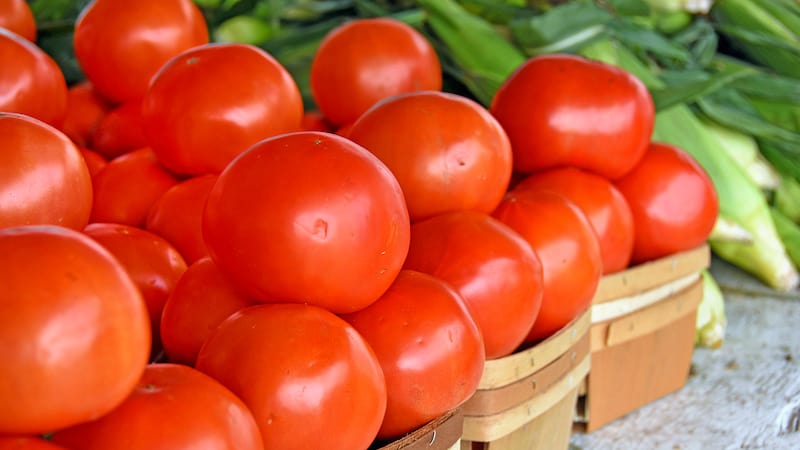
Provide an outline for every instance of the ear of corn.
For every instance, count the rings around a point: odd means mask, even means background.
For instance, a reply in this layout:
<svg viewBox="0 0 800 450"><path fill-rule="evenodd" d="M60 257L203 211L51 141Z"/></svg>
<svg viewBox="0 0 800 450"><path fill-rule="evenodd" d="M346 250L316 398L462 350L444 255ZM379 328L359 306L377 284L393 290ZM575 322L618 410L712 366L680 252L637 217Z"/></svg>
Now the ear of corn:
<svg viewBox="0 0 800 450"><path fill-rule="evenodd" d="M701 302L698 307L696 319L696 325L695 344L699 346L715 349L721 347L724 341L727 324L727 319L725 310L724 297L722 291L710 272L706 270L701 272L703 287L703 296Z"/></svg>

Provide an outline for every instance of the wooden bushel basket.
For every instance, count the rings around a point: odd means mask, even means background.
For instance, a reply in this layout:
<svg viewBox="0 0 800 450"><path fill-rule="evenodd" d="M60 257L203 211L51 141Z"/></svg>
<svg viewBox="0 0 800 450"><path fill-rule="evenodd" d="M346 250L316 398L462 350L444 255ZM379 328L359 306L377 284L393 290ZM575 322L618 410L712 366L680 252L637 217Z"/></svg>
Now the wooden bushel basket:
<svg viewBox="0 0 800 450"><path fill-rule="evenodd" d="M457 408L410 433L397 440L378 446L370 447L377 450L460 450L461 446L461 439L463 427L463 414L461 408Z"/></svg>
<svg viewBox="0 0 800 450"><path fill-rule="evenodd" d="M464 427L461 450L545 450L568 449L579 386L589 370L590 358L590 310L585 312L557 333L541 343L503 358L487 361L477 392L463 405Z"/></svg>
<svg viewBox="0 0 800 450"><path fill-rule="evenodd" d="M710 250L706 244L697 248L638 265L626 270L603 277L592 303L592 323L590 333L592 366L579 397L575 428L580 431L590 432L616 419L684 386L689 373L694 346L696 312L702 297L701 271L710 265Z"/></svg>

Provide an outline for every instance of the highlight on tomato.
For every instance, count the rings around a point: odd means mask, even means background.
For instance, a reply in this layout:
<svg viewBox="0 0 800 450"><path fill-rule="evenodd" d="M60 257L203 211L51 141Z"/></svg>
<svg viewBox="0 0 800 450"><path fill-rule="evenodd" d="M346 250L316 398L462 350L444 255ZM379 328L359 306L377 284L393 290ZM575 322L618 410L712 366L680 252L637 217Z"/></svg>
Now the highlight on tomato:
<svg viewBox="0 0 800 450"><path fill-rule="evenodd" d="M356 329L374 351L383 371L387 388L387 405L385 415L377 437L384 440L395 438L412 431L458 407L473 395L482 376L485 356L482 336L461 296L446 282L433 276L410 270L403 270L383 296L366 308L342 317Z"/></svg>
<svg viewBox="0 0 800 450"><path fill-rule="evenodd" d="M442 213L457 210L472 210L489 213L497 206L508 188L512 170L512 151L508 138L500 125L485 108L473 100L458 95L434 91L420 91L398 95L382 100L360 116L349 130L347 137L363 146L378 157L396 176L402 188L412 221L421 220Z"/></svg>
<svg viewBox="0 0 800 450"><path fill-rule="evenodd" d="M564 54L548 54L530 58L506 79L497 91L491 103L490 110L508 134L514 153L514 166L517 171L525 173L567 165L583 169L611 179L619 178L635 165L647 149L653 131L655 114L653 101L645 85L629 72L611 65L577 56Z"/></svg>
<svg viewBox="0 0 800 450"><path fill-rule="evenodd" d="M146 307L141 294L124 268L111 253L83 233L59 226L37 225L0 229L0 286L4 286L0 302L3 325L0 329L0 352L4 361L0 367L0 434L41 434L101 417L120 404L130 393L146 367L150 350L150 329Z"/></svg>
<svg viewBox="0 0 800 450"><path fill-rule="evenodd" d="M325 118L338 128L352 122L379 100L398 94L423 90L441 90L443 80L441 65L436 52L428 40L418 31L406 23L387 17L353 19L337 27L327 34L317 48L312 61L310 71L310 87L315 103Z"/></svg>
<svg viewBox="0 0 800 450"><path fill-rule="evenodd" d="M52 441L70 448L89 450L128 449L164 450L186 448L205 448L211 445L218 450L260 450L264 448L258 427L252 414L244 403L228 389L209 376L193 368L183 365L164 363L149 364L129 396L119 405L108 413L94 420L56 431L52 436Z"/></svg>
<svg viewBox="0 0 800 450"><path fill-rule="evenodd" d="M0 229L6 227L39 224L51 224L79 230L88 223L93 201L92 184L88 168L80 151L64 134L46 123L23 114L0 112L0 134L3 148L0 152L0 209Z"/></svg>
<svg viewBox="0 0 800 450"><path fill-rule="evenodd" d="M385 413L387 400L386 384L379 361L363 337L348 323L331 312L315 306L296 304L260 304L240 310L221 323L203 345L197 357L196 368L221 382L243 400L255 417L263 438L265 448L284 449L318 448L323 439L325 449L336 450L367 449L376 437Z"/></svg>
<svg viewBox="0 0 800 450"><path fill-rule="evenodd" d="M0 62L0 90L3 94L0 98L0 111L20 113L35 118L55 127L59 127L65 116L67 97L67 84L61 69L49 55L35 44L12 32L0 27Z"/></svg>
<svg viewBox="0 0 800 450"><path fill-rule="evenodd" d="M598 238L603 265L603 275L619 271L628 267L632 256L634 239L634 225L632 212L625 198L609 179L574 167L563 167L535 172L522 179L515 187L515 191L527 189L543 189L558 193L570 200L585 214Z"/></svg>
<svg viewBox="0 0 800 450"><path fill-rule="evenodd" d="M265 51L255 46L243 44L208 44L184 51L168 61L154 76L144 98L143 109L143 122L146 139L162 163L173 172L184 175L218 174L238 155L252 145L268 137L300 130L304 109L299 89L291 75L278 61Z"/></svg>
<svg viewBox="0 0 800 450"><path fill-rule="evenodd" d="M719 204L716 190L709 176L692 156L678 147L660 142L653 142L640 162L625 176L615 181L615 186L625 197L633 213L634 227L634 241L632 262L639 263L693 248L702 244L709 236L718 216Z"/></svg>
<svg viewBox="0 0 800 450"><path fill-rule="evenodd" d="M520 346L537 319L543 300L543 263L521 235L488 214L464 210L441 214L413 224L411 228L411 242L404 268L430 274L445 281L455 288L464 300L483 337L486 359L493 359L509 355Z"/></svg>
<svg viewBox="0 0 800 450"><path fill-rule="evenodd" d="M524 339L527 344L545 339L561 329L589 307L597 289L602 273L602 259L597 237L589 221L579 207L563 196L549 190L524 190L511 191L492 215L520 234L530 245L541 261L543 276L541 308L535 322Z"/></svg>
<svg viewBox="0 0 800 450"><path fill-rule="evenodd" d="M337 313L349 313L366 307L386 291L400 270L408 250L410 230L409 216L400 185L386 166L370 152L352 141L330 133L306 131L285 134L261 141L241 154L219 176L207 199L202 221L203 236L210 255L221 271L247 294L262 302L280 301L317 305Z"/></svg>
<svg viewBox="0 0 800 450"><path fill-rule="evenodd" d="M75 24L73 44L76 59L82 71L101 95L114 103L141 99L154 75L169 59L186 50L209 42L208 27L202 12L192 0L142 0L122 2L115 0L95 0L88 3L81 12Z"/></svg>

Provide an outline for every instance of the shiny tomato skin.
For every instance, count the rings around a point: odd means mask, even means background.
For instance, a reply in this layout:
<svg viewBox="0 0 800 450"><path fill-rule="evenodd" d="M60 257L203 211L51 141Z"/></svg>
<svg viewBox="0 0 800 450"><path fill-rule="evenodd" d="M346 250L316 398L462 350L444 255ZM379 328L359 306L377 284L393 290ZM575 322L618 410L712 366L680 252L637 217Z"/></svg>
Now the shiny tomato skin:
<svg viewBox="0 0 800 450"><path fill-rule="evenodd" d="M492 215L516 231L529 243L540 259L543 271L543 292L539 314L525 340L527 343L543 340L562 328L590 306L602 274L602 261L598 240L586 215L573 203L561 195L545 190L511 191Z"/></svg>
<svg viewBox="0 0 800 450"><path fill-rule="evenodd" d="M410 270L403 270L383 296L365 309L343 316L364 338L375 353L381 365L386 382L388 402L382 425L378 433L378 439L395 438L418 428L457 407L471 397L477 388L482 375L485 356L482 336L462 298L449 284L433 276Z"/></svg>
<svg viewBox="0 0 800 450"><path fill-rule="evenodd" d="M144 134L142 119L142 101L137 99L119 104L105 114L94 130L91 140L91 148L109 159L149 145Z"/></svg>
<svg viewBox="0 0 800 450"><path fill-rule="evenodd" d="M223 276L209 257L205 257L191 264L178 280L168 297L162 311L160 326L160 334L166 355L171 362L194 365L199 351L206 339L221 322L235 312L256 302L242 293Z"/></svg>
<svg viewBox="0 0 800 450"><path fill-rule="evenodd" d="M185 50L209 42L208 28L201 11L191 0L141 0L122 2L115 0L94 0L83 9L75 24L73 43L76 58L83 72L102 96L115 103L142 98L153 75L172 57Z"/></svg>
<svg viewBox="0 0 800 450"><path fill-rule="evenodd" d="M216 175L209 174L186 179L171 187L160 196L150 208L144 228L159 235L171 243L181 254L188 264L209 255L202 234L202 216L208 196L217 179Z"/></svg>
<svg viewBox="0 0 800 450"><path fill-rule="evenodd" d="M552 191L562 195L579 207L586 216L597 236L603 262L603 275L619 271L628 267L633 250L634 232L633 215L625 198L609 179L574 167L564 167L532 173L517 184L514 190L531 189L543 189Z"/></svg>
<svg viewBox="0 0 800 450"><path fill-rule="evenodd" d="M64 447L60 446L38 437L32 436L0 436L0 450L68 450Z"/></svg>
<svg viewBox="0 0 800 450"><path fill-rule="evenodd" d="M66 109L68 88L61 69L51 57L33 43L0 27L0 59L3 63L0 68L0 111L21 113L33 117L57 128L63 121Z"/></svg>
<svg viewBox="0 0 800 450"><path fill-rule="evenodd" d="M646 149L651 137L654 124L654 104L647 89L642 82L629 73L617 67L571 55L551 54L531 58L510 75L496 93L489 108L507 132L513 148L515 170L526 173L549 168L568 165L591 171L610 179L621 177L636 164Z"/></svg>
<svg viewBox="0 0 800 450"><path fill-rule="evenodd" d="M94 133L98 126L105 116L112 108L110 104L96 93L90 82L85 80L68 87L65 115L59 127L76 145L83 147L91 146Z"/></svg>
<svg viewBox="0 0 800 450"><path fill-rule="evenodd" d="M147 311L141 295L123 267L108 251L80 232L57 226L28 226L0 230L0 284L3 288L0 304L4 318L0 333L0 379L5 380L0 385L0 433L45 433L99 417L117 406L132 390L145 367L150 350L150 335Z"/></svg>
<svg viewBox="0 0 800 450"><path fill-rule="evenodd" d="M97 420L80 424L54 433L53 441L71 448L87 450L167 450L195 448L204 448L222 450L260 450L264 448L260 434L252 414L240 399L214 379L189 366L166 363L156 363L148 365L132 393L118 407Z"/></svg>
<svg viewBox="0 0 800 450"><path fill-rule="evenodd" d="M101 223L91 223L84 229L84 233L108 250L123 266L141 293L146 303L153 334L153 345L156 350L160 349L159 326L164 305L180 277L187 270L187 265L177 250L161 237L140 228L121 224Z"/></svg>
<svg viewBox="0 0 800 450"><path fill-rule="evenodd" d="M422 34L409 25L393 18L363 18L349 21L331 31L319 45L311 64L310 85L314 100L322 114L333 124L340 127L355 120L376 102L393 95L421 90L442 90L442 70L436 51Z"/></svg>
<svg viewBox="0 0 800 450"><path fill-rule="evenodd" d="M411 242L404 268L430 274L447 282L457 290L464 300L483 336L486 358L493 359L509 355L520 346L536 319L542 303L543 267L538 257L520 235L507 226L487 214L473 211L456 211L439 215L413 224L411 230Z"/></svg>
<svg viewBox="0 0 800 450"><path fill-rule="evenodd" d="M512 169L512 152L508 138L502 128L486 109L474 101L458 95L434 91L419 91L395 96L381 101L359 117L347 134L348 138L362 145L384 162L397 178L403 190L412 222L450 211L466 209L489 213L498 205L508 187Z"/></svg>
<svg viewBox="0 0 800 450"><path fill-rule="evenodd" d="M37 27L33 13L27 1L23 0L5 0L0 3L0 28L4 28L19 35L29 41L36 42L37 32Z"/></svg>
<svg viewBox="0 0 800 450"><path fill-rule="evenodd" d="M79 150L63 133L39 120L21 114L0 112L0 133L3 149L0 153L0 228L36 224L51 224L81 230L88 222L93 200L92 186L89 170Z"/></svg>
<svg viewBox="0 0 800 450"><path fill-rule="evenodd" d="M346 450L367 449L376 436L385 412L387 399L386 386L380 365L374 353L361 335L345 321L332 313L316 306L293 304L260 304L242 309L223 321L208 339L199 352L196 368L218 380L241 398L253 413L263 436L265 448L286 450L318 448L322 439L327 450Z"/></svg>
<svg viewBox="0 0 800 450"><path fill-rule="evenodd" d="M250 296L264 302L281 301L318 305L339 314L361 309L376 300L391 284L401 268L408 249L410 222L400 186L386 166L364 148L345 138L329 133L308 131L285 134L261 141L234 160L219 177L208 198L202 221L203 236L210 255L221 271Z"/></svg>
<svg viewBox="0 0 800 450"><path fill-rule="evenodd" d="M719 210L718 195L711 180L699 163L682 149L665 143L653 142L638 165L625 176L615 181L615 185L625 197L631 208L633 214L635 235L632 262L639 263L693 248L706 241L716 221Z"/></svg>
<svg viewBox="0 0 800 450"><path fill-rule="evenodd" d="M240 44L209 44L186 51L167 62L155 76L145 96L143 107L144 130L149 144L155 151L160 161L170 170L183 175L218 174L237 155L259 141L275 135L300 130L304 110L299 88L288 71L271 55L255 46Z"/></svg>
<svg viewBox="0 0 800 450"><path fill-rule="evenodd" d="M117 223L140 227L144 226L151 207L167 190L179 181L159 163L152 149L146 147L126 153L113 159L92 177L94 197L90 219L91 223Z"/></svg>

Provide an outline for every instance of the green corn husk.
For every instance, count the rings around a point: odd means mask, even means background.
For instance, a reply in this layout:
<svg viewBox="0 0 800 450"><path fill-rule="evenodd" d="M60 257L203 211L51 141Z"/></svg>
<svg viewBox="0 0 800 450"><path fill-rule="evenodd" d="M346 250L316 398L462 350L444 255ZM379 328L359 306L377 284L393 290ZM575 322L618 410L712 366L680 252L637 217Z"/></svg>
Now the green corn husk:
<svg viewBox="0 0 800 450"><path fill-rule="evenodd" d="M786 291L796 288L800 282L800 275L787 254L774 226L765 197L762 192L732 159L694 113L686 105L676 105L657 113L653 140L665 142L678 146L693 156L709 175L718 193L721 214L735 221L752 235L753 243L709 240L712 250L721 258L755 275L768 285L778 290ZM585 56L620 66L640 78L649 88L661 88L664 84L644 66L635 55L610 40L596 41L580 52Z"/></svg>
<svg viewBox="0 0 800 450"><path fill-rule="evenodd" d="M495 92L514 70L526 60L526 56L498 31L491 23L476 15L470 13L453 0L419 0L418 3L427 14L427 22L444 46L437 49L442 57L443 68L465 85L485 107L490 104Z"/></svg>
<svg viewBox="0 0 800 450"><path fill-rule="evenodd" d="M740 225L734 220L719 213L708 239L715 241L726 241L737 242L745 244L753 244L753 236L747 229Z"/></svg>
<svg viewBox="0 0 800 450"><path fill-rule="evenodd" d="M783 216L796 223L800 223L800 181L791 176L783 175L780 184L773 194L773 205Z"/></svg>
<svg viewBox="0 0 800 450"><path fill-rule="evenodd" d="M695 345L708 348L715 349L720 348L724 342L727 325L727 319L725 310L724 297L720 288L716 281L708 270L703 270L701 273L703 286L703 297L697 311L696 322Z"/></svg>
<svg viewBox="0 0 800 450"><path fill-rule="evenodd" d="M770 208L770 212L776 227L777 231L785 245L789 256L796 266L800 266L800 226L784 215L776 208Z"/></svg>

